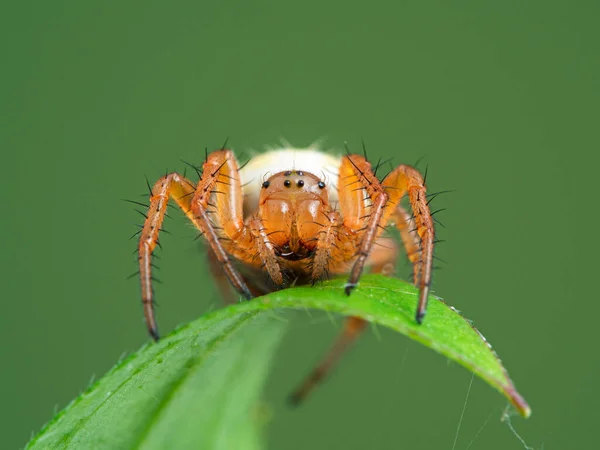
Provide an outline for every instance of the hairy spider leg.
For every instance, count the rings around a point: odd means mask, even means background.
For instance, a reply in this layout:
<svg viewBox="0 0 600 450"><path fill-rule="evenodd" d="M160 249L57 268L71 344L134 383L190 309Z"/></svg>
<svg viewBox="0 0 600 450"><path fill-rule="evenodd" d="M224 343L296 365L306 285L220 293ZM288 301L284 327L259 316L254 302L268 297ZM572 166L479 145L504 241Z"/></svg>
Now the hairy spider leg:
<svg viewBox="0 0 600 450"><path fill-rule="evenodd" d="M366 327L367 321L358 317L348 317L345 322L344 327L332 346L319 363L296 390L290 395L289 400L293 405L297 405L304 401L310 393L333 369L343 354L357 339ZM398 229L409 260L413 266L414 283L417 283L419 255L420 254L419 239L414 230L414 220L402 206L397 205L389 221ZM379 238L369 258L369 262L373 264L373 272L382 274L386 276L394 276L396 272L395 264L397 259L397 248L394 241L388 238Z"/></svg>
<svg viewBox="0 0 600 450"><path fill-rule="evenodd" d="M243 196L236 158L231 150L219 150L209 154L203 166L203 172L192 199L191 204L191 211L217 260L235 289L248 300L254 297L238 270L234 267L227 250L235 247L229 244L248 231L243 223ZM223 247L225 242L228 248Z"/></svg>
<svg viewBox="0 0 600 450"><path fill-rule="evenodd" d="M203 166L203 173L191 203L192 213L200 224L201 229L216 259L223 269L234 288L248 300L253 298L253 293L242 275L233 265L232 258L256 268L264 268L276 285L281 286L284 281L273 246L263 226L261 218L255 215L250 217L244 223L243 210L243 194L237 162L232 151L227 149L216 151L210 154Z"/></svg>
<svg viewBox="0 0 600 450"><path fill-rule="evenodd" d="M229 280L216 257L215 253L209 248L207 252L210 270L216 285L221 295L221 299L225 305L231 305L238 302L238 296L233 290Z"/></svg>
<svg viewBox="0 0 600 450"><path fill-rule="evenodd" d="M343 159L340 169L339 188L340 209L344 219L338 247L345 250L347 258L353 256L347 254L350 248L354 248L356 259L352 268L345 291L348 295L357 284L366 262L370 260L377 260L378 267L373 271L392 276L395 256L385 265L385 259L390 257L389 253L378 258L379 250L373 246L381 240L380 236L386 225L394 224L399 231L408 259L412 262L414 283L419 289L419 295L416 316L417 322L421 323L425 314L432 270L434 230L433 223L427 203L425 186L419 171L409 166L403 165L396 167L381 183L372 172L370 164L363 156L349 155ZM366 325L365 321L356 317L349 317L341 334L320 363L293 394L290 399L295 404L300 403L309 393L329 372L343 353L357 338ZM413 212L412 216L400 206L400 201L407 193ZM357 242L355 246L347 245L352 241Z"/></svg>
<svg viewBox="0 0 600 450"><path fill-rule="evenodd" d="M226 305L231 305L237 303L239 300L239 296L232 286L230 281L216 257L215 253L208 247L207 252L210 270L217 287L217 288L221 295L222 302ZM268 291L255 286L252 279L246 276L242 275L243 278L251 293L256 297L266 294Z"/></svg>
<svg viewBox="0 0 600 450"><path fill-rule="evenodd" d="M345 288L345 292L348 296L357 285L374 243L383 230L387 220L384 216L390 196L373 173L369 162L363 157L356 155L348 155L343 158L340 166L338 187L340 211L344 220L344 227L348 230L344 235L345 239L350 243L344 247L355 253L346 255L346 260L354 260Z"/></svg>
<svg viewBox="0 0 600 450"><path fill-rule="evenodd" d="M211 153L205 161L201 178L196 186L179 174L172 173L159 179L151 190L150 207L140 237L138 248L142 297L147 325L149 333L155 340L159 340L153 305L151 257L157 244L169 199L173 198L188 218L202 233L208 242L213 273L217 272L214 266L218 264L235 290L248 300L261 291L249 285L233 264L229 255L252 266L259 268L265 267L273 281L280 286L284 281L275 256L274 249L265 232L260 218L255 216L248 219L248 225L243 222L243 195L236 158L231 151L222 149Z"/></svg>
<svg viewBox="0 0 600 450"><path fill-rule="evenodd" d="M422 323L426 310L433 264L434 226L427 202L425 185L421 174L411 166L401 165L388 174L381 183L372 172L370 163L363 157L356 155L348 155L343 159L340 169L340 180L339 193L341 214L344 218L344 225L354 231L358 244L357 256L349 276L345 291L348 295L357 285L368 257L375 241L395 214L395 210L403 196L407 193L413 214L415 227L406 232L402 242L411 244L407 251L410 258L417 254L419 258L412 263L417 265L415 285L419 288L419 296L416 314L417 323ZM410 242L414 239L413 230L418 235L420 252L416 253L410 249L416 244Z"/></svg>
<svg viewBox="0 0 600 450"><path fill-rule="evenodd" d="M415 281L414 282L419 289L416 320L420 325L425 317L432 276L435 232L433 219L430 212L426 195L426 187L422 176L415 168L405 165L400 165L385 178L382 182L383 187L388 191L395 192L399 195L397 202L401 199L404 194L408 194L409 201L413 214L409 218L411 222L411 227L408 232L403 234L403 239L409 258L413 264ZM398 223L404 223L401 219Z"/></svg>
<svg viewBox="0 0 600 450"><path fill-rule="evenodd" d="M200 229L200 223L191 211L191 201L195 188L193 184L182 176L176 173L171 173L159 179L151 189L150 203L145 221L140 236L138 247L138 257L142 299L145 317L149 334L156 340L159 340L158 328L155 320L153 300L151 257L156 246L159 242L159 236L168 204L169 198L173 199L195 226Z"/></svg>
<svg viewBox="0 0 600 450"><path fill-rule="evenodd" d="M368 322L358 317L348 317L345 321L343 330L338 337L327 354L297 389L290 395L289 400L292 405L299 405L310 393L328 374L343 354L353 343L365 327Z"/></svg>
<svg viewBox="0 0 600 450"><path fill-rule="evenodd" d="M416 286L418 282L421 256L420 239L416 231L415 219L400 205L398 204L390 220L395 225L399 232L408 258L412 265L413 271L413 282Z"/></svg>
<svg viewBox="0 0 600 450"><path fill-rule="evenodd" d="M165 215L169 199L172 198L184 212L190 221L203 233L209 244L211 251L235 289L247 299L251 299L253 295L238 271L234 268L222 243L234 236L246 232L246 239L241 240L247 244L249 234L243 223L242 192L238 174L237 162L232 152L228 150L220 150L210 154L203 166L203 172L200 180L196 186L179 174L171 173L159 179L151 190L150 206L140 237L138 252L143 306L149 333L155 340L159 340L153 305L151 257L158 242L159 234ZM250 258L244 248L240 248L236 253L241 257Z"/></svg>

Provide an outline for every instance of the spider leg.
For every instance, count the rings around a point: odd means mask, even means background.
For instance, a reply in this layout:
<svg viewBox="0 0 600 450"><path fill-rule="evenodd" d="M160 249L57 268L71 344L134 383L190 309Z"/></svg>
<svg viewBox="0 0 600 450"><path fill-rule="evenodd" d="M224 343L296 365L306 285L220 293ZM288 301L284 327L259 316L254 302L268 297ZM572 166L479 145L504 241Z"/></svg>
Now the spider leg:
<svg viewBox="0 0 600 450"><path fill-rule="evenodd" d="M391 193L395 191L395 196L401 195L396 203L399 203L400 198L407 192L413 214L407 222L411 228L406 227L403 234L403 226L398 220L396 224L403 235L403 239L409 258L413 264L414 270L415 285L419 288L418 303L416 314L416 321L421 324L425 316L432 276L434 243L435 233L434 224L427 201L425 184L422 176L415 168L405 165L400 165L382 181L383 187ZM402 210L396 209L396 215L402 215ZM419 251L415 252L418 244ZM408 219L405 215L404 222ZM414 240L418 238L418 243Z"/></svg>
<svg viewBox="0 0 600 450"><path fill-rule="evenodd" d="M229 305L237 303L239 298L233 289L231 284L216 256L212 250L208 249L207 255L208 257L210 270L217 287L221 295L221 298L224 304ZM254 283L254 279L250 276L246 274L241 274L251 293L255 296L260 296L266 294L268 291L260 287Z"/></svg>
<svg viewBox="0 0 600 450"><path fill-rule="evenodd" d="M197 222L217 260L220 264L234 288L248 300L254 297L240 273L234 267L227 250L232 250L233 244L225 248L224 243L234 243L248 231L243 222L243 197L236 158L231 150L219 150L208 155L203 167L203 172L191 201L191 213Z"/></svg>
<svg viewBox="0 0 600 450"><path fill-rule="evenodd" d="M367 261L375 266L373 271L390 276L395 273L396 248L377 247L373 245L385 241L380 236L386 224L393 222L399 231L409 259L413 265L414 282L419 288L419 301L415 318L420 324L425 314L432 269L434 230L432 218L428 208L423 179L417 170L409 166L402 165L390 173L382 183L371 172L370 164L362 157L350 154L342 163L340 170L339 198L341 211L344 219L340 236L340 248L344 249L346 257L356 257L346 288L347 295L356 285ZM294 393L289 398L294 405L300 403L329 372L343 353L357 338L365 327L366 323L362 318L350 317L346 321L343 331L320 363ZM402 197L408 193L414 218L398 204ZM353 255L348 253L352 241L358 241L358 251ZM335 269L341 270L339 261Z"/></svg>
<svg viewBox="0 0 600 450"><path fill-rule="evenodd" d="M237 162L233 153L229 150L219 150L209 154L203 166L203 173L191 202L192 213L196 217L212 251L213 265L218 263L235 289L247 299L251 299L254 293L261 291L254 287L252 282L248 283L239 271L234 267L231 257L259 269L264 268L277 286L283 285L284 279L278 263L274 247L264 229L261 219L257 217L249 217L245 223L243 217L243 195Z"/></svg>
<svg viewBox="0 0 600 450"><path fill-rule="evenodd" d="M345 321L343 329L329 350L310 374L294 392L290 395L289 400L293 405L297 405L304 401L310 393L331 371L337 363L345 351L347 351L365 329L368 322L361 318L357 317L348 317ZM395 262L397 254L396 247L379 247L370 254L369 263L373 265L372 272L381 273L386 276L393 276L395 272ZM387 239L383 238L381 240L387 241Z"/></svg>
<svg viewBox="0 0 600 450"><path fill-rule="evenodd" d="M374 242L383 229L383 225L388 221L384 216L386 212L385 208L389 198L389 194L381 185L371 170L370 163L363 157L356 155L349 155L343 158L340 168L339 183L338 187L340 208L344 221L344 227L350 231L344 235L344 240L354 243L354 255L347 255L347 259L355 259L345 288L345 292L348 296L357 285Z"/></svg>
<svg viewBox="0 0 600 450"><path fill-rule="evenodd" d="M237 303L238 297L233 290L228 278L222 268L221 265L217 259L215 253L209 248L207 252L209 266L212 276L221 295L221 299L225 305L231 305Z"/></svg>
<svg viewBox="0 0 600 450"><path fill-rule="evenodd" d="M367 324L366 320L356 317L348 317L345 322L343 329L329 351L316 367L297 389L290 395L289 400L293 405L299 405L309 394L326 376L337 362L342 355L351 345L360 334Z"/></svg>
<svg viewBox="0 0 600 450"><path fill-rule="evenodd" d="M342 162L340 169L340 183L339 190L340 206L346 227L355 232L355 239L359 240L357 256L349 276L345 291L348 295L357 284L367 259L375 241L394 214L402 197L408 194L414 218L415 229L402 231L404 226L399 220L401 233L409 254L409 258L413 258L417 253L420 257L418 261L412 261L419 267L415 272L415 283L419 289L419 296L416 317L417 322L421 323L425 315L433 265L433 252L434 230L433 221L427 204L426 189L421 174L411 166L401 165L394 170L381 182L375 177L368 162L363 157L356 155L348 155ZM413 230L419 238L420 253L413 252L415 243L410 241L414 239Z"/></svg>
<svg viewBox="0 0 600 450"><path fill-rule="evenodd" d="M151 258L154 250L159 241L159 235L163 222L170 197L174 200L196 227L200 228L200 224L191 212L191 196L194 192L195 187L192 183L177 173L171 173L159 179L151 189L150 203L145 221L141 231L138 247L138 257L142 299L145 317L149 333L156 341L159 337L153 307L152 271Z"/></svg>
<svg viewBox="0 0 600 450"><path fill-rule="evenodd" d="M420 263L421 258L420 239L416 231L415 221L405 209L398 204L391 218L399 232L408 258L413 266L413 281L416 286L418 284Z"/></svg>

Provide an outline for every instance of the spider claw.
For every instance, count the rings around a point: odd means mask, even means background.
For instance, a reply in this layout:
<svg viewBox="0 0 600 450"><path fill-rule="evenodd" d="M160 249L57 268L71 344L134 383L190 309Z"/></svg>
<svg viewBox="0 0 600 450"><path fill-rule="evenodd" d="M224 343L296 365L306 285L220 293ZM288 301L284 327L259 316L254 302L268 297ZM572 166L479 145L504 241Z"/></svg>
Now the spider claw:
<svg viewBox="0 0 600 450"><path fill-rule="evenodd" d="M418 310L415 317L417 323L420 325L423 323L424 318L426 314L426 311L424 310Z"/></svg>
<svg viewBox="0 0 600 450"><path fill-rule="evenodd" d="M149 329L149 333L152 338L155 342L158 342L160 339L159 333L157 328L156 327L152 327L154 328Z"/></svg>
<svg viewBox="0 0 600 450"><path fill-rule="evenodd" d="M358 284L359 283L349 283L349 282L344 285L344 291L347 296L349 296L351 293L353 289L355 289Z"/></svg>

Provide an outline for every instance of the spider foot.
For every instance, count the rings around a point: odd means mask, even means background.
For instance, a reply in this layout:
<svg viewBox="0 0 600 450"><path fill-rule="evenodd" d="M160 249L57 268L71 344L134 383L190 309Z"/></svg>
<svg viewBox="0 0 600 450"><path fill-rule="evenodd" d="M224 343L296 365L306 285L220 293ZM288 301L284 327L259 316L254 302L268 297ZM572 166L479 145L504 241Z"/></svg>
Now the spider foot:
<svg viewBox="0 0 600 450"><path fill-rule="evenodd" d="M254 297L250 291L246 289L245 289L243 293L242 294L242 298L240 298L240 303L245 301L249 301L253 299Z"/></svg>
<svg viewBox="0 0 600 450"><path fill-rule="evenodd" d="M358 284L359 283L349 283L349 282L344 285L344 290L345 294L349 296L351 294L352 290L356 288Z"/></svg>
<svg viewBox="0 0 600 450"><path fill-rule="evenodd" d="M160 340L160 336L157 328L155 327L150 329L149 328L149 333L152 338L155 342L158 342Z"/></svg>

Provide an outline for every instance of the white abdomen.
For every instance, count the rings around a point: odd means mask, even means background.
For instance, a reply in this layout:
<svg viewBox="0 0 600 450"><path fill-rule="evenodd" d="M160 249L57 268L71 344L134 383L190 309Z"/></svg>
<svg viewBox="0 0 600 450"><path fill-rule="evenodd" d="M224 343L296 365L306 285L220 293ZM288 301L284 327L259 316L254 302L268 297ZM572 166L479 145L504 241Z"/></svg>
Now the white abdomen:
<svg viewBox="0 0 600 450"><path fill-rule="evenodd" d="M304 171L312 174L322 179L326 184L328 190L329 200L332 205L338 204L338 192L337 188L339 168L342 156L325 153L314 148L304 149L286 148L271 150L255 156L240 170L240 179L243 187L245 215L257 209L261 187L263 182L276 173L288 170Z"/></svg>

